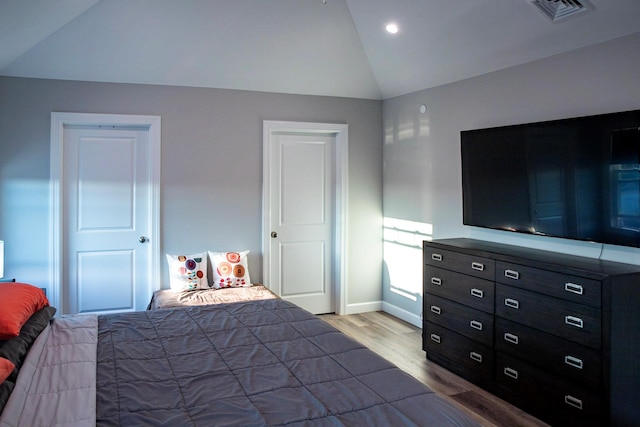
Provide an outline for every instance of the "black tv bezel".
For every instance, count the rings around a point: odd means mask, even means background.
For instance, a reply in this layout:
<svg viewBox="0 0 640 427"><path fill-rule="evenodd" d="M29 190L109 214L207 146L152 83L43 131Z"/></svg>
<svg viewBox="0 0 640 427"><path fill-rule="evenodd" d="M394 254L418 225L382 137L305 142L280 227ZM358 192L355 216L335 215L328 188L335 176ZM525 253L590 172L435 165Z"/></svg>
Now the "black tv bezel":
<svg viewBox="0 0 640 427"><path fill-rule="evenodd" d="M520 130L525 131L533 129L574 126L592 129L595 125L602 132L609 132L622 129L637 129L640 136L640 109L586 116L582 116L542 121L465 130L460 131L461 168L462 180L462 209L463 225L485 229L503 231L526 235L548 237L587 242L636 248L640 248L640 231L632 235L616 234L607 235L604 231L599 238L584 238L574 235L541 233L533 229L531 219L528 227L512 228L488 225L473 219L468 211L469 197L467 193L469 189L465 160L465 144L470 143L467 139L475 134L499 131L515 131ZM638 149L640 157L640 140Z"/></svg>

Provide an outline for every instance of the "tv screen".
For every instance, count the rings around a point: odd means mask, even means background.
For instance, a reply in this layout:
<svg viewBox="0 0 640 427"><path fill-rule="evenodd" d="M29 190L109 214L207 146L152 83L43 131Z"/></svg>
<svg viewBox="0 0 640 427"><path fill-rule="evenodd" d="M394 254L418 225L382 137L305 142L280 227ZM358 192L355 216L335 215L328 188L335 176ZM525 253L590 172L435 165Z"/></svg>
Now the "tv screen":
<svg viewBox="0 0 640 427"><path fill-rule="evenodd" d="M463 203L463 224L501 230L635 247L640 247L640 110L617 113L492 128L461 131Z"/></svg>

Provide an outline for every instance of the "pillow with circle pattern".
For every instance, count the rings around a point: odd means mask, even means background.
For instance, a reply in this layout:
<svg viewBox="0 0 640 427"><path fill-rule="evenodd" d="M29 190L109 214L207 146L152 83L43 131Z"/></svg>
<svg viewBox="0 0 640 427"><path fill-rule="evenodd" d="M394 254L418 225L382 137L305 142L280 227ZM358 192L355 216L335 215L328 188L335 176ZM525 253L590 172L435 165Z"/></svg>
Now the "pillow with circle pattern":
<svg viewBox="0 0 640 427"><path fill-rule="evenodd" d="M212 286L215 288L244 287L248 287L252 286L249 274L247 255L250 251L236 252L213 252L209 251L209 256L212 267L213 279Z"/></svg>
<svg viewBox="0 0 640 427"><path fill-rule="evenodd" d="M170 281L170 288L176 292L185 291L190 291L200 289L210 289L207 278L207 257L205 252L189 255L174 255L166 254L169 269Z"/></svg>

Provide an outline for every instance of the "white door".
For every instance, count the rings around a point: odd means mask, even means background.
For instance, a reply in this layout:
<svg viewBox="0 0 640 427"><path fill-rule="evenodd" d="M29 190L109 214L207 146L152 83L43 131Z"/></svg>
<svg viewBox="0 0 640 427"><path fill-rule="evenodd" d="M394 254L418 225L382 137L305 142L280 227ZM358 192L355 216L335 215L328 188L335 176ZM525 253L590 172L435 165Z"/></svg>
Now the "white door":
<svg viewBox="0 0 640 427"><path fill-rule="evenodd" d="M270 195L270 273L269 282L273 290L284 299L288 300L316 314L334 312L333 240L334 230L334 169L335 135L303 135L275 134L271 136L270 159L271 182Z"/></svg>
<svg viewBox="0 0 640 427"><path fill-rule="evenodd" d="M152 294L149 272L151 257L149 237L153 226L149 222L151 206L150 159L149 129L87 126L65 126L63 133L62 166L64 172L63 185L63 261L61 298L65 313L110 312L144 310Z"/></svg>

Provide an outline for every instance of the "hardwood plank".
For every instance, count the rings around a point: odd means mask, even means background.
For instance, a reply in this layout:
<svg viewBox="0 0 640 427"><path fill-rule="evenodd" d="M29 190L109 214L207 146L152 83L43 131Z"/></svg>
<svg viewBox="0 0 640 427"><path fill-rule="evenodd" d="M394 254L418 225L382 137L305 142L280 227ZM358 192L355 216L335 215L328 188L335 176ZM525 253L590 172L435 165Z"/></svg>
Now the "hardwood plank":
<svg viewBox="0 0 640 427"><path fill-rule="evenodd" d="M319 316L324 320L389 361L428 386L435 392L463 410L482 425L489 427L515 426L530 427L542 427L548 425L514 406L478 387L427 359L422 348L422 330L387 313L381 311L341 316L330 314Z"/></svg>

